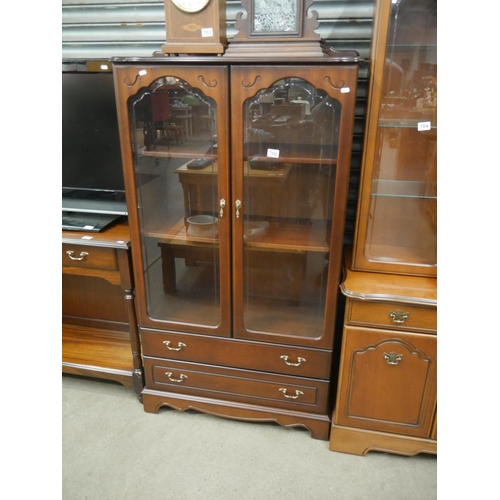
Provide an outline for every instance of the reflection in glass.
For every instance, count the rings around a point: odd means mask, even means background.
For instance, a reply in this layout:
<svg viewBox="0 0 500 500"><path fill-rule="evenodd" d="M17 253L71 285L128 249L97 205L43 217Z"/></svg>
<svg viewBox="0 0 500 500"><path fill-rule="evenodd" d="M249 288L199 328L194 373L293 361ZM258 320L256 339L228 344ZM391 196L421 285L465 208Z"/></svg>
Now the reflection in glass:
<svg viewBox="0 0 500 500"><path fill-rule="evenodd" d="M340 114L340 105L323 91L315 89L308 81L290 78L276 82L272 87L259 92L244 104L245 135L244 190L244 324L248 330L302 336L316 338L322 336L325 305L334 190Z"/></svg>
<svg viewBox="0 0 500 500"><path fill-rule="evenodd" d="M375 153L373 165L372 194L365 249L365 257L371 261L404 263L422 265L435 265L437 260L436 228L437 220L437 83L436 0L403 0L392 5L387 48Z"/></svg>
<svg viewBox="0 0 500 500"><path fill-rule="evenodd" d="M220 300L219 281L220 269L218 245L217 114L216 104L199 90L191 88L185 81L172 76L161 78L142 90L129 101L134 152L135 169L148 313L152 318L177 322L217 326L220 321Z"/></svg>

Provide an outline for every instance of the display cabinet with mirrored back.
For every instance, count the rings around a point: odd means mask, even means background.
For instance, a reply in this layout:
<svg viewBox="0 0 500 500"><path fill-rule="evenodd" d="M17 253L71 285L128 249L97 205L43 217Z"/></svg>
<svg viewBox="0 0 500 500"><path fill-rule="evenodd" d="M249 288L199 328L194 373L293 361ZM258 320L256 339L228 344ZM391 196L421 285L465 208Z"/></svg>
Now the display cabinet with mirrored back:
<svg viewBox="0 0 500 500"><path fill-rule="evenodd" d="M162 406L203 411L230 418L277 422L285 426L304 426L315 438L328 439L330 419L330 383L338 286L340 274L356 91L358 54L350 52L343 58L318 58L301 62L267 59L253 61L210 57L187 57L175 64L155 57L142 60L115 59L114 70L135 274L138 317L143 350L146 385L143 396L145 411L156 412Z"/></svg>
<svg viewBox="0 0 500 500"><path fill-rule="evenodd" d="M436 276L437 262L437 15L435 0L391 0L378 2L372 51L372 70L365 142L363 169L352 269L412 275Z"/></svg>

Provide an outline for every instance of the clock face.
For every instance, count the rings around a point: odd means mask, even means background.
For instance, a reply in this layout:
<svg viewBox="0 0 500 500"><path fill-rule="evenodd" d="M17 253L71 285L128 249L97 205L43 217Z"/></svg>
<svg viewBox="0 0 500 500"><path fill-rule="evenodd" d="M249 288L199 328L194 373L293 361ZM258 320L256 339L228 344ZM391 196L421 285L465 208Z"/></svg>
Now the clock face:
<svg viewBox="0 0 500 500"><path fill-rule="evenodd" d="M173 4L177 6L181 10L188 13L196 13L204 9L211 0L171 0Z"/></svg>

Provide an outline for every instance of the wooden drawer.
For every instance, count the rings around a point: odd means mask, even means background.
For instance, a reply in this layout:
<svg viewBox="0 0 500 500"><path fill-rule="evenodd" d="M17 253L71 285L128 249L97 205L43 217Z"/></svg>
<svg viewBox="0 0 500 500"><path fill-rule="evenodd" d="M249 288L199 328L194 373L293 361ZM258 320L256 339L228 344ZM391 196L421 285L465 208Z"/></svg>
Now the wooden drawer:
<svg viewBox="0 0 500 500"><path fill-rule="evenodd" d="M437 328L437 313L436 308L402 304L394 302L367 302L349 299L348 298L346 306L346 316L345 320L346 324L370 327L378 327L395 329L407 331L413 331L436 332Z"/></svg>
<svg viewBox="0 0 500 500"><path fill-rule="evenodd" d="M200 364L145 357L144 361L146 382L146 388L151 389L240 402L273 407L286 408L303 411L323 414L327 412L329 382L311 379L287 376Z"/></svg>
<svg viewBox="0 0 500 500"><path fill-rule="evenodd" d="M231 339L218 338L207 336L158 331L146 329L140 329L144 356L148 356L195 362L298 376L325 379L330 379L331 373L331 351L304 348Z"/></svg>
<svg viewBox="0 0 500 500"><path fill-rule="evenodd" d="M98 247L94 246L62 244L62 262L63 266L79 267L96 269L117 270L118 266L115 249L111 248ZM71 251L71 255L67 253Z"/></svg>

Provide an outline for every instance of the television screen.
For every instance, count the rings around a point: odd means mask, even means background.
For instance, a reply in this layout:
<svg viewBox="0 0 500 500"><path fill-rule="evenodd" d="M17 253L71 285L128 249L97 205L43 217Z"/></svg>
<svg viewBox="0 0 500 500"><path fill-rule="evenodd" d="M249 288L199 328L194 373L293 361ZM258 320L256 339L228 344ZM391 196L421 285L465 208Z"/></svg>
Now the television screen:
<svg viewBox="0 0 500 500"><path fill-rule="evenodd" d="M126 214L125 194L113 77L111 72L97 72L87 71L85 65L68 65L71 70L66 70L63 63L62 82L62 169L63 211L73 211L95 213L107 213Z"/></svg>

